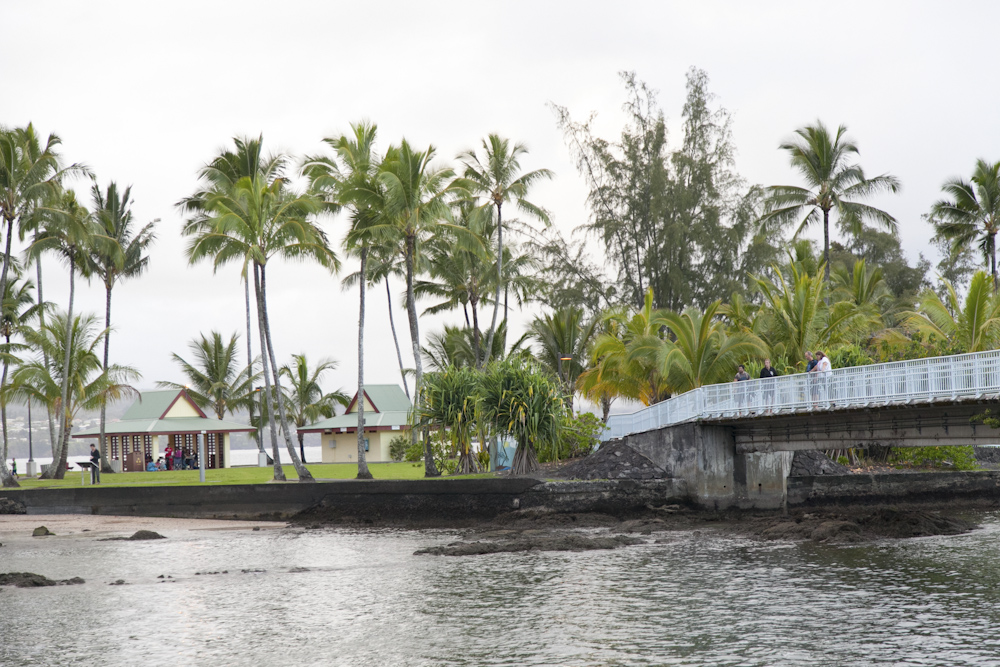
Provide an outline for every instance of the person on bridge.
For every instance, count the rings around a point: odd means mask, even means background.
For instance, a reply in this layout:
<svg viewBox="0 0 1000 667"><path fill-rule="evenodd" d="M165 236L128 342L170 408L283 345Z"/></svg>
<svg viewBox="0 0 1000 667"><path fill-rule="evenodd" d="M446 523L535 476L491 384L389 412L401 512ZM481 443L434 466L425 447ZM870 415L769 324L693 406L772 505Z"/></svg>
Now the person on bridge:
<svg viewBox="0 0 1000 667"><path fill-rule="evenodd" d="M805 373L807 374L807 383L809 387L810 398L815 403L818 399L818 390L816 370L818 363L818 361L810 351L805 351L805 358L807 362Z"/></svg>
<svg viewBox="0 0 1000 667"><path fill-rule="evenodd" d="M737 404L738 412L742 412L746 398L747 392L747 386L741 386L736 388L735 392ZM744 365L739 365L733 382L741 382L751 380L750 376L746 371Z"/></svg>
<svg viewBox="0 0 1000 667"><path fill-rule="evenodd" d="M828 401L831 407L835 405L830 389L830 380L832 373L832 365L828 357L821 351L817 351L816 354L818 361L816 368L825 399Z"/></svg>
<svg viewBox="0 0 1000 667"><path fill-rule="evenodd" d="M771 414L774 397L774 382L772 378L776 378L779 374L771 365L770 359L764 359L764 366L761 370L759 376L761 380L764 380L762 390L763 401L766 413Z"/></svg>

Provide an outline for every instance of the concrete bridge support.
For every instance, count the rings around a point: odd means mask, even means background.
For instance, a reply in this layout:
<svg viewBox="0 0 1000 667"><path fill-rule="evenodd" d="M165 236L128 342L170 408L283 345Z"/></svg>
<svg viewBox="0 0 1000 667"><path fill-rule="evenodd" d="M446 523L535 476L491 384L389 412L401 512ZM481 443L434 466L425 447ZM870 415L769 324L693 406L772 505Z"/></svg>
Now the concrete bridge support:
<svg viewBox="0 0 1000 667"><path fill-rule="evenodd" d="M690 422L625 436L624 443L648 457L674 477L684 481L692 501L698 505L709 508L745 507L774 508L784 506L787 496L787 480L793 453L788 451L742 453L737 450L732 426Z"/></svg>

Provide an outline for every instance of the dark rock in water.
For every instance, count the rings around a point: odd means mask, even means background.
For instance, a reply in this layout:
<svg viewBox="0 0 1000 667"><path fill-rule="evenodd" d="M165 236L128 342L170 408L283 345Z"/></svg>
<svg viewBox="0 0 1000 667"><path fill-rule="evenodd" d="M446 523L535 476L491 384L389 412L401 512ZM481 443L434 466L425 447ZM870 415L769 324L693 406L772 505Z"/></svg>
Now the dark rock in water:
<svg viewBox="0 0 1000 667"><path fill-rule="evenodd" d="M663 469L657 466L648 458L621 442L613 442L605 445L585 458L563 466L552 473L553 477L568 479L592 480L601 479L633 479L638 480L665 479L671 477Z"/></svg>
<svg viewBox="0 0 1000 667"><path fill-rule="evenodd" d="M975 523L962 518L943 516L934 512L922 511L909 511L888 507L878 509L870 515L859 517L857 521L863 529L884 537L901 538L961 534L978 527Z"/></svg>
<svg viewBox="0 0 1000 667"><path fill-rule="evenodd" d="M7 498L0 498L0 515L9 514L26 514L26 508L23 503Z"/></svg>
<svg viewBox="0 0 1000 667"><path fill-rule="evenodd" d="M642 543L641 539L621 535L610 537L589 537L578 535L555 536L551 535L524 535L507 541L480 541L464 543L460 542L418 550L413 555L436 555L455 556L478 555L497 553L537 551L579 551L612 549Z"/></svg>
<svg viewBox="0 0 1000 667"><path fill-rule="evenodd" d="M63 580L53 580L41 575L33 573L19 572L13 572L11 573L0 573L0 586L13 586L21 588L41 587L61 585L67 585L82 584L86 582L79 577Z"/></svg>
<svg viewBox="0 0 1000 667"><path fill-rule="evenodd" d="M165 537L153 531L145 530L139 530L127 539L131 541L162 539L166 539Z"/></svg>
<svg viewBox="0 0 1000 667"><path fill-rule="evenodd" d="M55 534L51 532L44 526L40 526L33 530L32 537L45 536L51 536Z"/></svg>
<svg viewBox="0 0 1000 667"><path fill-rule="evenodd" d="M167 539L165 537L153 531L145 530L139 530L129 537L119 537L105 538L97 541L137 541L163 539Z"/></svg>
<svg viewBox="0 0 1000 667"><path fill-rule="evenodd" d="M126 581L122 579L118 579L118 580L109 583L108 585L114 586L118 586L125 585L128 583Z"/></svg>
<svg viewBox="0 0 1000 667"><path fill-rule="evenodd" d="M842 475L851 474L850 469L829 459L822 451L814 450L803 450L794 452L791 468L789 475L795 477L825 475Z"/></svg>

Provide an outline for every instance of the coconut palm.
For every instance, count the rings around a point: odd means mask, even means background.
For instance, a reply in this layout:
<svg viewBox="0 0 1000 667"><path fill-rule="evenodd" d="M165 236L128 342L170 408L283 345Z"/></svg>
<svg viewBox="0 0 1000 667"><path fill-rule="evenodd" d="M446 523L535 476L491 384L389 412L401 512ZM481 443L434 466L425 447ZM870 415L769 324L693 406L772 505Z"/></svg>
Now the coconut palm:
<svg viewBox="0 0 1000 667"><path fill-rule="evenodd" d="M277 456L273 415L277 414L288 452L301 483L315 480L302 463L292 442L270 330L267 306L267 264L274 258L312 260L333 271L339 270L339 261L329 245L326 236L310 219L324 207L317 197L293 191L283 175L289 159L281 154L266 160L260 159L261 140L236 139L237 152L233 155L257 167L252 176L242 176L233 183L226 172L211 165L202 170L201 175L205 188L178 205L196 214L186 224L183 233L191 238L186 250L191 263L211 259L215 269L232 262L241 263L241 276L246 279L253 274L268 410L272 423L272 443L275 479L284 479Z"/></svg>
<svg viewBox="0 0 1000 667"><path fill-rule="evenodd" d="M97 318L91 314L78 315L69 322L68 313L57 313L40 329L26 329L23 334L27 345L37 353L37 358L21 365L13 372L7 394L11 399L30 400L50 405L60 417L61 426L56 457L48 470L55 471L50 477L62 479L67 468L68 441L74 420L81 410L97 410L104 403L128 397L138 397L138 393L129 383L141 377L133 367L112 364L105 370L97 353L107 331L99 328ZM43 350L50 362L46 364L41 356ZM67 365L57 361L65 358L71 360Z"/></svg>
<svg viewBox="0 0 1000 667"><path fill-rule="evenodd" d="M805 352L817 349L829 341L825 336L827 310L825 305L826 285L820 278L802 271L798 263L792 261L785 267L772 267L774 280L761 277L754 277L764 302L757 316L763 321L761 335L767 341L772 358L784 357L794 364L802 363Z"/></svg>
<svg viewBox="0 0 1000 667"><path fill-rule="evenodd" d="M184 389L199 407L212 410L220 421L228 415L249 408L253 401L254 383L259 380L261 374L254 372L256 363L241 368L238 358L239 335L234 332L227 342L218 331L212 331L208 336L202 335L188 343L188 347L192 354L192 362L175 353L171 356L179 366L186 379L184 384L165 381L156 382L159 388Z"/></svg>
<svg viewBox="0 0 1000 667"><path fill-rule="evenodd" d="M52 252L67 263L69 271L69 291L67 313L62 324L66 327L63 350L63 368L60 377L63 383L59 406L68 406L71 354L75 348L72 340L74 323L73 312L75 293L75 277L78 272L85 277L90 274L92 267L90 256L96 229L92 214L83 205L79 204L73 191L67 189L53 205L39 209L42 228L27 252L36 258L46 252ZM68 440L69 414L63 409L60 413L57 446L64 452ZM42 474L42 478L62 478L66 471L65 452L60 459L54 458L54 464Z"/></svg>
<svg viewBox="0 0 1000 667"><path fill-rule="evenodd" d="M321 360L311 369L305 354L292 356L291 364L283 365L279 372L289 381L286 397L291 410L291 415L296 427L301 457L305 463L304 444L304 434L299 430L311 423L334 416L336 404L347 407L351 398L341 390L324 393L320 384L322 376L328 371L334 370L339 364L330 358Z"/></svg>
<svg viewBox="0 0 1000 667"><path fill-rule="evenodd" d="M939 236L951 241L954 252L977 244L991 273L994 293L998 290L998 280L996 264L996 236L1000 228L1000 162L990 163L980 159L976 164L971 180L967 181L958 178L947 181L941 188L950 198L938 201L931 207L931 217Z"/></svg>
<svg viewBox="0 0 1000 667"><path fill-rule="evenodd" d="M781 144L780 149L789 152L791 165L805 181L806 187L780 185L768 188L769 195L762 221L797 222L796 236L821 220L823 225L824 241L825 281L830 283L830 257L829 220L831 211L836 211L841 231L857 235L865 223L871 223L895 234L897 227L896 219L884 211L858 201L885 192L898 192L901 186L897 178L888 174L868 178L858 164L850 161L859 152L856 144L846 136L847 128L841 124L833 136L822 122L795 130L798 139Z"/></svg>
<svg viewBox="0 0 1000 667"><path fill-rule="evenodd" d="M586 370L590 350L595 334L598 321L594 320L587 322L583 310L575 307L570 307L536 318L531 324L529 330L532 337L537 344L535 357L556 376L561 385L570 410L572 411L575 388L580 375Z"/></svg>
<svg viewBox="0 0 1000 667"><path fill-rule="evenodd" d="M358 362L358 395L364 395L364 348L366 292L369 283L368 258L372 245L379 242L375 226L383 212L384 196L377 176L380 160L374 148L378 128L373 124L359 123L352 126L352 135L342 135L323 139L334 151L336 157L307 157L302 171L310 178L313 189L323 194L331 205L348 207L351 213L351 227L345 239L345 249L360 259L360 268L357 280L359 291ZM359 401L357 415L358 479L373 479L366 462L364 428L364 401ZM300 434L300 450L304 451Z"/></svg>
<svg viewBox="0 0 1000 667"><path fill-rule="evenodd" d="M945 281L947 295L945 300L932 290L926 290L919 300L917 312L906 313L907 324L931 340L935 337L946 344L948 353L978 352L995 349L1000 343L1000 298L993 293L990 278L985 272L979 271L972 278L964 302L960 301L957 292L951 284Z"/></svg>
<svg viewBox="0 0 1000 667"><path fill-rule="evenodd" d="M5 294L11 260L11 244L16 220L19 234L23 236L36 217L37 209L43 201L59 197L59 185L64 176L87 172L86 167L78 164L64 166L58 150L61 140L56 134L50 134L44 144L31 123L22 128L12 128L0 125L0 218L5 227L6 237L0 274L0 294ZM7 468L6 459L0 462L0 484L17 486ZM50 436L53 431L50 416Z"/></svg>
<svg viewBox="0 0 1000 667"><path fill-rule="evenodd" d="M16 355L25 346L11 343L11 338L20 333L39 312L41 308L34 301L32 280L23 277L19 266L12 260L12 275L6 286L0 317L0 335L5 339L1 355L3 369L0 378L0 387L6 387L10 363L20 363ZM0 392L0 421L3 441L2 455L5 460L8 455L7 398Z"/></svg>
<svg viewBox="0 0 1000 667"><path fill-rule="evenodd" d="M149 264L148 250L156 239L154 229L157 219L137 230L133 224L131 187L127 187L121 193L113 180L103 192L95 180L91 190L96 225L95 240L91 253L93 273L103 281L105 289L105 328L109 332L104 337L103 367L107 368L109 361L112 291L116 284L140 276ZM100 432L99 447L102 459L102 472L110 472L112 468L107 463L107 446L105 434L106 418L106 406L102 406L100 420Z"/></svg>
<svg viewBox="0 0 1000 667"><path fill-rule="evenodd" d="M481 367L486 355L481 350L477 358L475 348L475 333L471 327L460 327L445 325L443 331L428 334L428 343L422 350L429 368L437 372L441 372L450 367ZM499 360L516 356L527 357L531 354L525 347L530 334L526 333L507 347L507 328L505 322L501 322L499 330L494 338L493 349L490 357L495 360Z"/></svg>
<svg viewBox="0 0 1000 667"><path fill-rule="evenodd" d="M864 259L858 259L850 269L845 266L838 266L833 275L835 301L830 307L834 321L842 322L842 334L856 343L863 342L871 336L886 332L898 313L893 296L886 284L880 268L869 269Z"/></svg>
<svg viewBox="0 0 1000 667"><path fill-rule="evenodd" d="M419 413L420 388L423 372L420 350L419 322L414 288L417 269L421 261L424 244L450 215L447 198L453 191L449 183L454 174L451 169L432 167L435 151L431 146L425 151L416 150L404 139L398 147L390 147L379 169L378 179L383 197L381 201L381 216L375 226L380 237L390 239L393 246L402 250L405 267L406 303L415 367L414 413ZM439 476L428 438L425 442L425 475ZM412 429L413 437L416 438L416 429Z"/></svg>
<svg viewBox="0 0 1000 667"><path fill-rule="evenodd" d="M703 313L692 307L680 313L660 310L654 319L655 324L668 332L668 336L646 335L633 341L628 354L646 363L652 362L666 381L672 393L683 393L704 385L723 382L731 377L737 365L749 358L767 356L767 349L763 341L755 335L747 333L727 333L725 325L719 318L720 301L710 303Z"/></svg>
<svg viewBox="0 0 1000 667"><path fill-rule="evenodd" d="M482 143L482 155L472 150L461 153L457 158L464 163L462 186L474 196L486 199L482 206L494 208L496 215L497 246L496 251L496 277L494 307L490 329L496 332L501 288L505 274L503 270L504 253L503 232L504 228L503 205L512 202L524 213L535 218L548 225L549 217L545 209L533 203L528 199L532 186L542 179L551 179L554 173L547 169L542 169L521 173L520 159L528 152L525 144L512 142L495 134L490 134ZM492 349L492 341L488 339L486 349ZM505 306L504 319L508 316Z"/></svg>

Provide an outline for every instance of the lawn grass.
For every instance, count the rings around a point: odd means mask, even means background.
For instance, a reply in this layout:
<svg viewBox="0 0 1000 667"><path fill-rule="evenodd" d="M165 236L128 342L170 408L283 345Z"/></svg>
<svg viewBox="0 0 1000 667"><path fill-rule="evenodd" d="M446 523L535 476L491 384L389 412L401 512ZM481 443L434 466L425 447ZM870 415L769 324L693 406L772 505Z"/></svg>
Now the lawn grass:
<svg viewBox="0 0 1000 667"><path fill-rule="evenodd" d="M136 487L200 485L198 470L181 471L141 472L102 475L101 487ZM239 467L206 471L206 484L222 485L259 484L270 482L273 478L273 468ZM424 479L424 463L393 462L389 463L369 463L369 469L375 479L384 480L413 480ZM317 480L337 480L354 479L357 475L357 464L307 464L307 468ZM63 480L46 480L22 477L18 480L22 488L29 489L81 487L81 473L77 468L71 468ZM283 466L287 479L293 482L299 478L291 464ZM463 479L493 477L489 473L480 475L450 476L445 479ZM88 472L86 488L90 488Z"/></svg>

